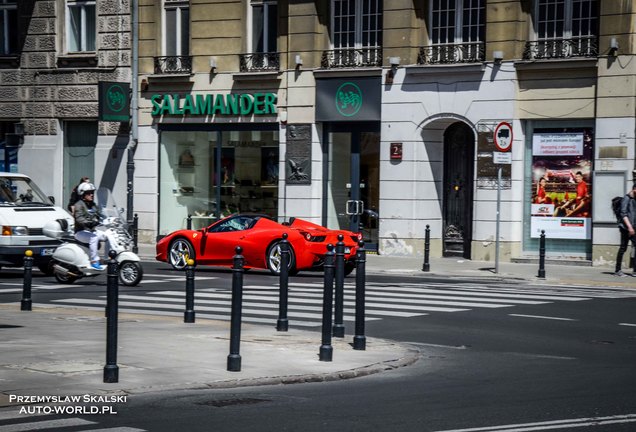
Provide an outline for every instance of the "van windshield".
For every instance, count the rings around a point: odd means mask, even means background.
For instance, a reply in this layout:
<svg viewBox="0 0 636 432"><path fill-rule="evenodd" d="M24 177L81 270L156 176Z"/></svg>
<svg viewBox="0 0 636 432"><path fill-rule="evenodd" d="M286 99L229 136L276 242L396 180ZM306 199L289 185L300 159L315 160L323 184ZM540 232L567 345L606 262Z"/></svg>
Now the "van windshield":
<svg viewBox="0 0 636 432"><path fill-rule="evenodd" d="M50 206L54 204L49 199L39 188L39 187L28 178L22 177L14 177L9 176L0 178L0 206Z"/></svg>

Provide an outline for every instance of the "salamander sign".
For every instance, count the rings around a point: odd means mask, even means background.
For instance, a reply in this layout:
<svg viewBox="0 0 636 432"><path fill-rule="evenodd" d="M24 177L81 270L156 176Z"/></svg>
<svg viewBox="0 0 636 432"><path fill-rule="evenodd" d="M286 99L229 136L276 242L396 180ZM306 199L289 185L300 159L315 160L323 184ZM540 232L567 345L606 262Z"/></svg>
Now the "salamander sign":
<svg viewBox="0 0 636 432"><path fill-rule="evenodd" d="M184 95L174 94L155 94L151 96L152 109L151 116L176 115L188 116L193 115L267 115L276 114L277 95L273 93L236 94L232 93L229 94L188 94Z"/></svg>

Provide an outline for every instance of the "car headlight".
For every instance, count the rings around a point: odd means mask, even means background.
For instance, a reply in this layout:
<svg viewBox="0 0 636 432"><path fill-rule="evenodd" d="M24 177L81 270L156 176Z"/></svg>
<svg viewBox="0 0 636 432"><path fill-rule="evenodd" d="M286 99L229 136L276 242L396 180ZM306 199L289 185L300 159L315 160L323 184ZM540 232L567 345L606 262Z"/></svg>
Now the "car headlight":
<svg viewBox="0 0 636 432"><path fill-rule="evenodd" d="M28 230L26 226L2 226L2 235L5 236L13 236L11 235L20 236L24 236L28 235Z"/></svg>

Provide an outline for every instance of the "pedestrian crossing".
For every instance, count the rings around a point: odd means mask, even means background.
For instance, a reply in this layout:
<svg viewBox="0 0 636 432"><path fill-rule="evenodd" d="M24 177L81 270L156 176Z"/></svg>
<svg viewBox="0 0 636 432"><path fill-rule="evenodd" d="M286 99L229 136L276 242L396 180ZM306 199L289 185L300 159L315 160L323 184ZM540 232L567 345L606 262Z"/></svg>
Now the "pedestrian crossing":
<svg viewBox="0 0 636 432"><path fill-rule="evenodd" d="M122 426L102 428L98 422L77 417L73 417L55 418L54 416L43 414L25 414L19 412L19 407L12 407L2 411L0 409L0 432L20 432L46 430L65 431L100 432L144 432L147 430L137 428Z"/></svg>
<svg viewBox="0 0 636 432"><path fill-rule="evenodd" d="M365 321L375 321L390 317L401 318L411 318L441 313L454 313L482 309L501 309L561 302L577 302L598 298L621 298L636 297L636 291L630 290L570 288L556 287L552 288L504 284L485 287L478 284L448 284L427 282L423 283L392 284L367 283L365 295ZM185 293L181 290L166 289L149 291L144 293L120 293L119 298L119 312L174 316L182 316L185 309ZM300 327L321 327L323 288L322 283L290 282L289 286L288 303L288 316L290 325ZM278 317L279 292L276 285L245 284L243 288L242 322L274 325ZM196 291L195 298L195 312L197 317L218 320L230 320L231 292L228 288L203 288ZM94 298L68 298L51 301L54 307L79 307L102 311L106 304L106 296ZM344 296L344 321L355 322L355 284L346 282Z"/></svg>

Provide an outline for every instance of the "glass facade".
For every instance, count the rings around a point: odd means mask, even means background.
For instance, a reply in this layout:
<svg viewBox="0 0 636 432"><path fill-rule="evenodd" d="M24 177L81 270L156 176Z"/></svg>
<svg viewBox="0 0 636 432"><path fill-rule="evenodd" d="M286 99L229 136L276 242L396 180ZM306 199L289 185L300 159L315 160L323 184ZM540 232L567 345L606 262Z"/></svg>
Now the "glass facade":
<svg viewBox="0 0 636 432"><path fill-rule="evenodd" d="M192 217L192 228L197 229L207 226L218 218L235 213L259 213L278 218L278 193L279 141L278 130L253 131L165 131L161 132L160 161L159 236L187 226L188 216Z"/></svg>

